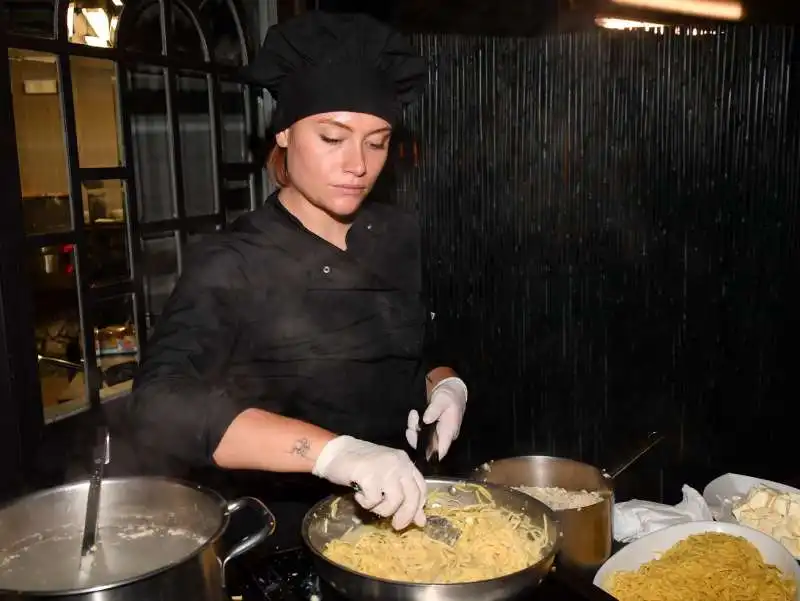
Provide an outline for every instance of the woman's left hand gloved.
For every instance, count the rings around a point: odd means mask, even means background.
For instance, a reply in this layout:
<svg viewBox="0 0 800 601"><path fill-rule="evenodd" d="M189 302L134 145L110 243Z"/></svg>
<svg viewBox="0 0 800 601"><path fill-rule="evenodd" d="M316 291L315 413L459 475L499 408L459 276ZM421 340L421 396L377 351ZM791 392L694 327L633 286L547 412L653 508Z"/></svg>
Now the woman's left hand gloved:
<svg viewBox="0 0 800 601"><path fill-rule="evenodd" d="M468 390L465 383L459 377L449 377L439 381L432 390L428 406L422 417L423 423L428 424L436 423L436 431L437 449L440 460L445 456L454 440L458 437L467 403ZM406 438L410 446L416 449L420 427L419 422L419 413L415 410L410 410L407 421Z"/></svg>

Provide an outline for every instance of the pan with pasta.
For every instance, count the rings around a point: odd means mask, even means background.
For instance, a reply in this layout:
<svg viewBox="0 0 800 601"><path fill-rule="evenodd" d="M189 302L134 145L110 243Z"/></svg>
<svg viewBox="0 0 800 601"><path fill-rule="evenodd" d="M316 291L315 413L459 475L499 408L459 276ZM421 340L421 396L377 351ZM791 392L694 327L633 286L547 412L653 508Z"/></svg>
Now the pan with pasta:
<svg viewBox="0 0 800 601"><path fill-rule="evenodd" d="M612 557L597 573L595 583L620 601L693 601L704 599L720 601L798 601L798 578L800 571L790 554L772 539L754 530L736 525L711 522L695 522L670 527L639 539Z"/></svg>
<svg viewBox="0 0 800 601"><path fill-rule="evenodd" d="M313 554L320 575L341 592L353 598L418 598L418 589L436 587L461 600L478 599L486 601L509 598L522 590L536 586L552 565L558 542L558 526L553 512L543 504L527 495L505 487L445 479L430 479L428 483L429 494L425 514L444 517L461 532L456 544L450 546L427 536L422 529L412 526L401 532L394 531L389 523L360 509L350 495L326 499L311 510L304 521L303 536Z"/></svg>

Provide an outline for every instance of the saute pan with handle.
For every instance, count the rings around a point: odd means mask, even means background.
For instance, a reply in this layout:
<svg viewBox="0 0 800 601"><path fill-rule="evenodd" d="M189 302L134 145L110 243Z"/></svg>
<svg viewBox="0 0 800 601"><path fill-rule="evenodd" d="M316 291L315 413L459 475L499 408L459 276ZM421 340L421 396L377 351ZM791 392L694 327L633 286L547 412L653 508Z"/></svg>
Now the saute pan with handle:
<svg viewBox="0 0 800 601"><path fill-rule="evenodd" d="M302 527L303 540L310 551L315 568L320 577L342 596L360 601L504 601L537 587L551 569L559 544L559 528L553 512L544 504L523 493L503 486L474 482L486 488L497 505L527 516L545 531L548 542L539 561L525 569L505 576L476 582L445 584L400 582L371 577L346 568L324 557L324 549L328 542L344 537L361 524L376 518L359 507L351 494L329 497L318 503L306 514ZM426 481L429 492L436 492L466 503L474 502L474 492L470 492L469 483L461 479L428 477Z"/></svg>
<svg viewBox="0 0 800 601"><path fill-rule="evenodd" d="M555 512L542 503L526 494L507 487L485 482L471 482L487 487L497 505L526 515L545 530L548 542L541 559L524 570L499 578L469 583L447 584L404 583L373 578L348 569L327 559L323 553L325 545L332 540L343 537L358 524L375 518L357 505L352 494L328 497L316 505L306 514L302 527L302 538L309 549L318 575L344 597L361 601L504 601L536 589L553 568L555 557L563 541L560 525ZM422 427L415 461L425 475L429 493L434 491L454 496L470 496L455 485L471 483L469 480L449 478L434 474L441 471L432 434L433 427ZM565 568L556 571L551 575L587 600L596 601L609 601L613 598L592 584L584 575Z"/></svg>
<svg viewBox="0 0 800 601"><path fill-rule="evenodd" d="M556 487L571 491L593 491L600 494L602 501L586 507L554 511L562 528L562 543L559 558L560 563L577 568L596 569L610 557L612 548L612 521L614 498L614 479L665 438L657 432L652 432L619 466L609 471L584 463L565 458L535 455L513 457L487 462L476 468L470 474L469 479L512 487Z"/></svg>
<svg viewBox="0 0 800 601"><path fill-rule="evenodd" d="M400 582L371 577L351 570L328 559L324 554L324 548L331 541L350 535L352 530L361 524L375 521L376 517L358 506L352 494L328 497L315 505L306 515L302 525L302 537L311 554L317 574L344 597L361 601L499 601L513 598L520 593L536 587L551 569L560 541L560 529L552 511L544 504L523 493L502 486L480 483L492 496L495 503L501 507L526 515L545 532L548 542L539 561L525 569L506 576L477 582L445 584ZM470 490L469 483L462 479L447 478L434 475L440 468L435 445L434 426L421 425L416 451L413 455L416 465L425 476L428 492L436 492L457 502L470 503L475 502L475 493ZM448 523L430 529L426 526L426 534L441 541L453 526Z"/></svg>

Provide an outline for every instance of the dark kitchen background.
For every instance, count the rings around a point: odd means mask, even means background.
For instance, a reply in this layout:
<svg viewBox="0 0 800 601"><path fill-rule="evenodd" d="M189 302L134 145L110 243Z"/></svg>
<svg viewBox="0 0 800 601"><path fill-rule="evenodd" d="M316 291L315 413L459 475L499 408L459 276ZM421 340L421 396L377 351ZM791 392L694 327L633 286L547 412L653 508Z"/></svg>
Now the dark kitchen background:
<svg viewBox="0 0 800 601"><path fill-rule="evenodd" d="M163 23L158 1L1 2L0 38L9 52L0 72L0 292L3 308L0 323L0 497L85 475L96 421L103 415L124 440L125 425L118 411L153 323L180 270L183 248L262 202L268 187L256 158L270 103L237 75L270 23L309 8L368 11L405 29L431 62L431 85L422 102L409 110L396 140L392 167L381 181L380 196L418 210L424 234L425 272L440 330L470 387L470 408L455 462L471 466L493 457L534 452L572 457L609 467L654 430L668 434L668 444L634 476L627 490L636 495L636 479L665 482L699 471L714 476L731 469L786 481L800 475L791 465L799 390L793 350L800 331L798 207L800 200L800 41L796 6L786 2L745 6L745 23L724 23L686 15L648 14L594 2L455 2L166 1Z"/></svg>

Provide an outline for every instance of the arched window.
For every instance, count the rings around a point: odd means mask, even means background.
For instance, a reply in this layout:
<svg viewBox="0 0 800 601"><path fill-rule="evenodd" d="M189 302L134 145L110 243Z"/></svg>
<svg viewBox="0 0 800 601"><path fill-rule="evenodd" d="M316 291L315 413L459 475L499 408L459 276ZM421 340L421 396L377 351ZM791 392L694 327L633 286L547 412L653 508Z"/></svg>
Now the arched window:
<svg viewBox="0 0 800 601"><path fill-rule="evenodd" d="M0 222L22 235L4 239L4 262L20 267L14 272L0 270L3 306L19 307L18 320L1 330L0 343L24 350L15 357L14 399L0 393L0 413L20 415L27 433L128 393L135 366L151 327L181 270L184 246L203 233L219 229L240 213L254 208L263 195L262 166L254 163L248 142L259 129L260 91L249 88L239 74L263 34L257 24L276 11L270 0L79 0L37 1L1 0L0 39L7 46L7 69L0 70L0 97L12 110L2 116L2 180L6 187L0 209Z"/></svg>

